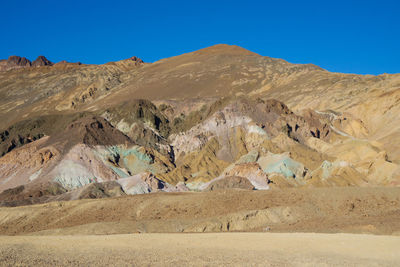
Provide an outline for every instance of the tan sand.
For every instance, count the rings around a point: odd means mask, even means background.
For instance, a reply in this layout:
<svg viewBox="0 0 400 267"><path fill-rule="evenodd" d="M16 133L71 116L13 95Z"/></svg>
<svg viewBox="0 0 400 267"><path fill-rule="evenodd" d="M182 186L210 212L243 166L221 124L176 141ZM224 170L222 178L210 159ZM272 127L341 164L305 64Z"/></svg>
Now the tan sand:
<svg viewBox="0 0 400 267"><path fill-rule="evenodd" d="M142 234L120 235L66 236L0 236L0 265L47 266L94 266L133 266L182 266L186 265L205 266L300 266L400 266L400 236L383 236L348 234L281 233L207 233L203 234Z"/></svg>

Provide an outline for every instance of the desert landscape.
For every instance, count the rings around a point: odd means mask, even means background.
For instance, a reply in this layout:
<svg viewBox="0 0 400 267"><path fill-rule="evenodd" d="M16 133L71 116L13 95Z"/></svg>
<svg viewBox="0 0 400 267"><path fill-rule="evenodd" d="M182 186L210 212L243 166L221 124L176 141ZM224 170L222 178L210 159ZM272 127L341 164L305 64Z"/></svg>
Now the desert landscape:
<svg viewBox="0 0 400 267"><path fill-rule="evenodd" d="M0 61L0 264L8 266L45 265L50 266L115 265L170 265L355 266L395 266L400 264L400 101L400 74L364 75L333 73L312 64L293 64L284 60L262 56L237 46L221 44L147 64L135 56L125 60L98 65L66 62L53 63L42 55L33 61L15 55Z"/></svg>

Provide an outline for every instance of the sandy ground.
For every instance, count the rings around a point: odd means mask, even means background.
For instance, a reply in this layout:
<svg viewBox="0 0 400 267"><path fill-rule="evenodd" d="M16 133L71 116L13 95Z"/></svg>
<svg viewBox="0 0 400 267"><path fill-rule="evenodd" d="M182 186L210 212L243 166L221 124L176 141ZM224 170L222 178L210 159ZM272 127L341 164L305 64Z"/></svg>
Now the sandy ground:
<svg viewBox="0 0 400 267"><path fill-rule="evenodd" d="M341 266L400 266L400 236L383 236L348 234L283 233L204 233L202 234L141 234L119 235L67 236L0 236L0 266L64 266L133 266L181 266L185 265L204 266Z"/></svg>

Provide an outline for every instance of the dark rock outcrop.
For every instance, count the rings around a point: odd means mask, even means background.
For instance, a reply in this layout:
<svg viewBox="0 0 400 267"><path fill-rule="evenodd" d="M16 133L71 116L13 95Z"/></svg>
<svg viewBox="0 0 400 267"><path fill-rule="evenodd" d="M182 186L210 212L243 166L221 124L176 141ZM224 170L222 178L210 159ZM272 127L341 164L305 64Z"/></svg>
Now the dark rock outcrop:
<svg viewBox="0 0 400 267"><path fill-rule="evenodd" d="M134 61L138 64L140 64L144 63L143 60L135 56L132 57L128 59Z"/></svg>
<svg viewBox="0 0 400 267"><path fill-rule="evenodd" d="M39 56L36 60L32 62L28 59L24 57L16 56L11 56L6 60L1 60L0 63L0 71L5 71L15 69L30 67L47 66L51 66L54 64L53 63L43 56Z"/></svg>
<svg viewBox="0 0 400 267"><path fill-rule="evenodd" d="M67 192L60 184L53 182L48 183L23 185L8 189L0 193L0 206L11 207L43 203L50 201L63 194Z"/></svg>
<svg viewBox="0 0 400 267"><path fill-rule="evenodd" d="M65 149L73 146L76 144L82 143L90 146L103 145L131 144L133 144L132 140L117 129L112 126L108 121L103 118L89 115L89 116L84 117L77 120L68 125L65 130L58 133L50 137L50 142L59 143L65 145Z"/></svg>
<svg viewBox="0 0 400 267"><path fill-rule="evenodd" d="M121 196L126 194L123 191L121 186L115 181L107 181L109 182L97 183L93 183L88 185L83 188L79 194L78 198L81 199L94 199L112 197L116 197Z"/></svg>
<svg viewBox="0 0 400 267"><path fill-rule="evenodd" d="M25 67L26 66L30 66L32 65L31 61L24 57L14 56L10 56L7 61L10 65Z"/></svg>
<svg viewBox="0 0 400 267"><path fill-rule="evenodd" d="M223 190L228 189L239 189L250 190L254 190L254 187L247 178L236 176L228 176L213 182L207 187L205 191Z"/></svg>
<svg viewBox="0 0 400 267"><path fill-rule="evenodd" d="M11 56L6 60L4 60L0 61L0 71L5 71L13 69L23 68L25 67L29 67L32 65L31 61L24 57L15 56Z"/></svg>
<svg viewBox="0 0 400 267"><path fill-rule="evenodd" d="M47 58L43 56L39 56L36 60L32 62L32 66L36 67L37 66L52 66L53 64L52 62L47 59Z"/></svg>

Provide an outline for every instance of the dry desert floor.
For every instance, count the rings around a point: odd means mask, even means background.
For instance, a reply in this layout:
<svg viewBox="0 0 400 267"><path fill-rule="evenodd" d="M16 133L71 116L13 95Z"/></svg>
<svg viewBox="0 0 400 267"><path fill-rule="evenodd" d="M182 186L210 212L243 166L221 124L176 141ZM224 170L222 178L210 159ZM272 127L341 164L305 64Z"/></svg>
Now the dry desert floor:
<svg viewBox="0 0 400 267"><path fill-rule="evenodd" d="M400 266L400 188L367 188L347 187L343 188L299 188L280 190L256 191L231 190L197 193L160 193L105 199L80 200L65 202L54 202L37 205L0 208L0 266L189 266L388 266Z"/></svg>
<svg viewBox="0 0 400 267"><path fill-rule="evenodd" d="M305 233L219 233L185 234L140 234L118 235L105 235L45 236L0 236L0 261L2 266L146 266L294 266L400 266L400 236L378 236L362 234L327 234Z"/></svg>

